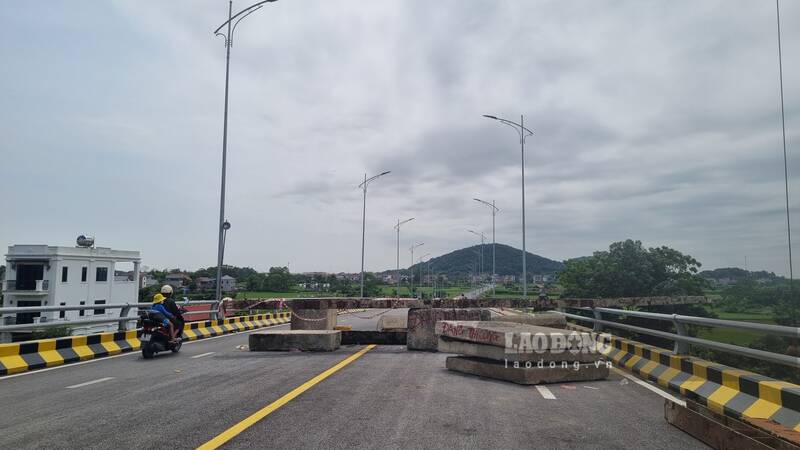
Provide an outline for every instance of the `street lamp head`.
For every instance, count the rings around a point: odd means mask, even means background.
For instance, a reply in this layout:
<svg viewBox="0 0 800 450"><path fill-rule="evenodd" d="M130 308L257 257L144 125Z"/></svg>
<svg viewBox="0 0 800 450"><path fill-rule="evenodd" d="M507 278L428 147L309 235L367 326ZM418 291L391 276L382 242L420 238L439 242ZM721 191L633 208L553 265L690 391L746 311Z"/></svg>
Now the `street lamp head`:
<svg viewBox="0 0 800 450"><path fill-rule="evenodd" d="M390 173L392 171L386 171L384 172L383 172L378 176L382 176Z"/></svg>
<svg viewBox="0 0 800 450"><path fill-rule="evenodd" d="M498 117L491 115L485 115L484 113L483 117L490 118L490 119L499 120Z"/></svg>

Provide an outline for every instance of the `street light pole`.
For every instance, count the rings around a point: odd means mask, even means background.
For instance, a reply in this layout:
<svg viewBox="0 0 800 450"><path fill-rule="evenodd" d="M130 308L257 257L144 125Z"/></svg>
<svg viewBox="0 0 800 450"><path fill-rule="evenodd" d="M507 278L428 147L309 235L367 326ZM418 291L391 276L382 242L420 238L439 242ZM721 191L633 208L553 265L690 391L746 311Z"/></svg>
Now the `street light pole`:
<svg viewBox="0 0 800 450"><path fill-rule="evenodd" d="M221 284L224 249L225 233L227 229L223 227L226 222L225 217L226 168L228 121L229 83L230 51L232 46L233 34L238 23L248 15L263 7L263 3L273 2L277 0L265 0L254 4L240 11L234 15L232 12L232 0L229 0L229 15L228 20L218 27L214 32L215 36L220 36L225 39L226 53L226 66L225 83L224 106L221 181L220 210L219 221L217 269L215 299L220 302L221 296ZM219 32L223 27L227 27L227 31L224 33ZM233 19L238 19L233 23Z"/></svg>
<svg viewBox="0 0 800 450"><path fill-rule="evenodd" d="M494 199L491 203L477 198L472 199L491 208L492 216L492 277L491 282L492 280L493 295L497 294L496 293L495 281L496 273L496 247L495 224L495 219L496 213L500 210L496 207Z"/></svg>
<svg viewBox="0 0 800 450"><path fill-rule="evenodd" d="M423 270L421 263L424 258L430 255L430 253L426 253L426 254L420 257L419 256L418 262L420 278L420 288L422 288L423 284L422 276ZM422 292L420 292L420 299L422 296Z"/></svg>
<svg viewBox="0 0 800 450"><path fill-rule="evenodd" d="M527 282L526 259L526 226L525 203L525 191L524 150L526 137L533 135L533 132L524 126L524 118L521 114L520 124L515 122L490 115L483 115L483 116L500 122L513 128L518 132L520 139L521 151L522 195L522 242L523 246L522 253L523 277L523 298L527 298Z"/></svg>
<svg viewBox="0 0 800 450"><path fill-rule="evenodd" d="M793 263L790 214L789 187L788 167L786 142L785 116L782 60L782 56L780 18L780 7L779 0L776 0L776 16L779 78L781 111L782 140L784 168L785 194L785 206L786 216L789 278L789 301L791 306L790 317L792 326L797 326L797 302L794 297L794 284ZM797 347L797 339L794 339L794 346Z"/></svg>
<svg viewBox="0 0 800 450"><path fill-rule="evenodd" d="M397 264L396 268L397 286L397 297L400 298L400 285L401 287L400 278L399 258L400 248L400 227L404 224L414 220L413 216L412 218L406 220L401 222L398 218L398 222L395 228L397 231Z"/></svg>
<svg viewBox="0 0 800 450"><path fill-rule="evenodd" d="M480 237L481 241L480 240L481 244L479 256L479 271L478 276L482 278L483 270L483 250L485 239L485 235L481 232L479 233L475 231L471 230L466 230L469 232L476 235L476 236Z"/></svg>
<svg viewBox="0 0 800 450"><path fill-rule="evenodd" d="M366 173L365 173L363 182L357 187L362 188L363 192L362 228L362 235L361 258L360 290L360 298L364 298L364 270L365 248L365 221L366 203L367 187L369 183L384 175L390 173L390 171L385 171L368 179Z"/></svg>
<svg viewBox="0 0 800 450"><path fill-rule="evenodd" d="M414 295L413 294L413 269L412 269L414 262L414 249L423 245L425 244L423 243L416 243L418 244L414 244L410 247L411 257L411 263L410 270L411 274L410 283L410 296Z"/></svg>

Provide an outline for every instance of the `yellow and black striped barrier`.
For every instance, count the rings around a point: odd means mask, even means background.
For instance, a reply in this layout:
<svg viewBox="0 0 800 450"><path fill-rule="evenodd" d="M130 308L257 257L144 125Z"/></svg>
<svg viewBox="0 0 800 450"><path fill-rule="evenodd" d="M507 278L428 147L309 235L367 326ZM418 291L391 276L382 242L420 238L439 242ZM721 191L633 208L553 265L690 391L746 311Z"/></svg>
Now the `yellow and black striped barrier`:
<svg viewBox="0 0 800 450"><path fill-rule="evenodd" d="M619 367L629 370L666 388L679 393L706 406L715 412L737 418L762 419L769 420L795 431L800 431L800 386L792 383L780 381L761 375L688 356L677 355L664 349L613 336L609 345L602 349L603 353Z"/></svg>
<svg viewBox="0 0 800 450"><path fill-rule="evenodd" d="M0 376L107 356L137 350L141 347L137 330L127 331L31 341L16 343L0 344ZM186 323L184 327L184 336L186 340L195 340L229 333L249 330L290 322L290 313L275 313L233 317L220 320L212 320Z"/></svg>

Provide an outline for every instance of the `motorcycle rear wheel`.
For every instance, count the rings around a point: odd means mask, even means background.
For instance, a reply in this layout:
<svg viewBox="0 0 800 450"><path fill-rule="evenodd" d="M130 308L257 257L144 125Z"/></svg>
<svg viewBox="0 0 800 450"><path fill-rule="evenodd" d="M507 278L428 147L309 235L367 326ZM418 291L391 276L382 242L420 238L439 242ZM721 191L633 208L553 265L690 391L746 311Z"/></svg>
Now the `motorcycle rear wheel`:
<svg viewBox="0 0 800 450"><path fill-rule="evenodd" d="M142 351L142 355L144 359L152 359L154 356L154 352L149 344L144 344L141 349Z"/></svg>

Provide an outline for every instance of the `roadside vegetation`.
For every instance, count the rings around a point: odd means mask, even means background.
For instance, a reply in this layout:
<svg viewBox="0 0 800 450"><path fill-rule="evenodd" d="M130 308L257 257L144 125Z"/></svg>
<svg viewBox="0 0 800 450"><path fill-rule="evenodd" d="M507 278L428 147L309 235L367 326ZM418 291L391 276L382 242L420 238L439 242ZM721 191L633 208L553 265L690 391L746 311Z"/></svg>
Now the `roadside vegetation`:
<svg viewBox="0 0 800 450"><path fill-rule="evenodd" d="M800 301L797 290L791 299L788 280L773 275L765 276L761 273L745 275L739 278L726 277L727 286L716 286L699 274L700 263L690 256L666 247L646 248L638 241L629 240L612 244L607 251L596 252L590 257L566 262L565 270L558 277L565 296L588 297L621 297L667 295L706 295L713 300L713 305L683 305L650 307L645 309L652 312L673 313L733 320L797 326L796 308ZM732 329L690 326L690 334L698 337L777 353L799 355L797 342L790 339ZM757 372L780 379L800 382L800 374L791 368L717 351L692 346L692 355L735 367ZM630 324L674 332L670 323L630 317L620 321ZM672 342L645 335L638 335L614 329L616 334L669 349Z"/></svg>

